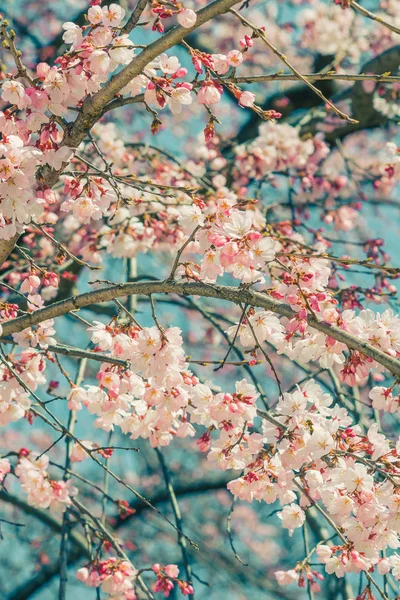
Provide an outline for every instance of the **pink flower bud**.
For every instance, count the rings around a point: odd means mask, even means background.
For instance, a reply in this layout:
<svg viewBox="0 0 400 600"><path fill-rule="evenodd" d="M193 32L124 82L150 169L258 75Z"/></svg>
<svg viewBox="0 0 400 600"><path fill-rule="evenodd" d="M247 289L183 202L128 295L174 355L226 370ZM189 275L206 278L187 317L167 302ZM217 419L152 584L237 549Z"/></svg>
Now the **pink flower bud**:
<svg viewBox="0 0 400 600"><path fill-rule="evenodd" d="M197 97L199 104L211 105L219 102L221 98L221 94L217 87L210 82L205 82L200 89Z"/></svg>
<svg viewBox="0 0 400 600"><path fill-rule="evenodd" d="M36 68L36 72L38 77L42 79L44 79L47 75L50 70L50 66L46 63L42 62L44 63L39 63Z"/></svg>
<svg viewBox="0 0 400 600"><path fill-rule="evenodd" d="M178 22L182 27L186 28L190 28L194 26L196 22L197 18L196 14L193 10L189 9L184 9L183 11L179 13L177 18Z"/></svg>
<svg viewBox="0 0 400 600"><path fill-rule="evenodd" d="M89 576L89 572L87 568L85 567L83 567L78 570L76 574L77 579L82 582L86 582L88 580Z"/></svg>
<svg viewBox="0 0 400 600"><path fill-rule="evenodd" d="M182 67L178 69L175 74L174 77L179 78L185 77L187 74L187 69L183 67Z"/></svg>
<svg viewBox="0 0 400 600"><path fill-rule="evenodd" d="M250 107L254 105L255 99L256 98L255 94L249 91L245 91L240 94L239 99L239 106L244 107Z"/></svg>

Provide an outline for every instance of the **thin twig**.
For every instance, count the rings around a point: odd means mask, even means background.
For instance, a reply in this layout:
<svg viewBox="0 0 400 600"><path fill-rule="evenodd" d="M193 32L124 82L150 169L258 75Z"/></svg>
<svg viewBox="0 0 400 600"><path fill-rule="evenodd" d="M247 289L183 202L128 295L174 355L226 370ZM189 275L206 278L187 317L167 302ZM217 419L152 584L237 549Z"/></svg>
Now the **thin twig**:
<svg viewBox="0 0 400 600"><path fill-rule="evenodd" d="M187 582L192 584L192 572L189 559L187 541L185 537L182 533L183 527L182 515L180 509L165 460L160 448L155 448L159 462L160 462L162 472L171 506L175 519L176 525L178 529L177 540L178 538L178 543L181 549L183 563ZM188 599L193 600L194 596L190 594Z"/></svg>
<svg viewBox="0 0 400 600"><path fill-rule="evenodd" d="M260 29L251 23L239 13L231 7L230 12L236 16L242 23L244 25L251 28L256 35L258 37L269 47L272 52L280 58L298 79L302 81L329 106L336 115L350 123L354 124L358 123L358 121L350 117L339 109L317 88L292 65L284 54L275 47L266 37L264 31Z"/></svg>
<svg viewBox="0 0 400 600"><path fill-rule="evenodd" d="M364 16L370 19L379 23L393 32L400 35L400 29L394 25L385 20L384 19L368 10L359 4L354 0L350 0L351 6L357 11Z"/></svg>

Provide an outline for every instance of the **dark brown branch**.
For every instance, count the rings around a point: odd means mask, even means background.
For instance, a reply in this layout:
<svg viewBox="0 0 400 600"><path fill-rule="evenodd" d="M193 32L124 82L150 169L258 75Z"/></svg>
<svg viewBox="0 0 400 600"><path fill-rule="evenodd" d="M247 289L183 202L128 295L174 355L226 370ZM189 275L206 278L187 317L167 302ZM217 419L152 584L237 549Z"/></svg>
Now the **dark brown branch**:
<svg viewBox="0 0 400 600"><path fill-rule="evenodd" d="M123 34L128 34L134 29L138 22L147 4L147 0L138 0L136 7L125 25L120 32Z"/></svg>

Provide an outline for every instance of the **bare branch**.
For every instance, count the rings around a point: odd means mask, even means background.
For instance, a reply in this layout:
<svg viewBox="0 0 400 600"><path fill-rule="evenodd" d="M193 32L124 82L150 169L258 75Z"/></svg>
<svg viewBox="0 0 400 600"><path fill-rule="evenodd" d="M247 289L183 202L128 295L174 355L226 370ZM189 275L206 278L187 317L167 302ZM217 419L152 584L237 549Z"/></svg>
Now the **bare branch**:
<svg viewBox="0 0 400 600"><path fill-rule="evenodd" d="M384 19L368 10L359 4L354 0L350 0L350 3L353 8L361 14L366 17L381 24L393 32L400 35L400 29L394 25L385 20Z"/></svg>

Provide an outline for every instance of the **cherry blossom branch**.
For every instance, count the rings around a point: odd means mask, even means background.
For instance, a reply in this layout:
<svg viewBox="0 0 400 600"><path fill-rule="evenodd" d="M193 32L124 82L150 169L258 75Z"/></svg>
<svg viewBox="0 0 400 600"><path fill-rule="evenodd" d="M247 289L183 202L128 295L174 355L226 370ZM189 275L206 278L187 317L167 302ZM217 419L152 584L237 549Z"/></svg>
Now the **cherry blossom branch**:
<svg viewBox="0 0 400 600"><path fill-rule="evenodd" d="M334 522L324 509L315 501L312 498L301 484L294 477L293 481L296 486L307 498L310 502L315 508L323 517L326 521L336 532L339 537L346 546L348 541L339 528ZM388 600L388 598L384 592L373 578L368 571L363 571L369 580L374 586L378 591L380 595L383 600Z"/></svg>
<svg viewBox="0 0 400 600"><path fill-rule="evenodd" d="M17 68L18 76L19 77L26 80L29 85L33 85L33 79L29 74L27 69L23 63L21 58L22 54L16 47L15 42L15 33L12 29L9 33L8 28L8 23L7 19L1 22L1 14L0 17L0 38L4 38L3 48L4 47L9 50L13 57L15 64Z"/></svg>
<svg viewBox="0 0 400 600"><path fill-rule="evenodd" d="M106 106L120 91L127 84L135 77L140 74L149 63L166 50L179 43L188 35L202 25L217 16L225 13L241 0L216 0L198 11L196 24L190 28L184 28L178 24L167 33L149 45L125 67L110 79L106 85L98 92L85 100L76 120L69 128L64 136L62 146L74 149L78 148L80 144L94 125L101 117ZM40 175L42 183L51 189L68 163L64 163L61 169L56 170L46 166ZM0 266L4 263L14 247L19 235L7 240L0 240Z"/></svg>
<svg viewBox="0 0 400 600"><path fill-rule="evenodd" d="M309 81L337 80L338 81L375 81L381 83L395 83L400 81L400 76L371 74L350 74L342 73L328 72L326 73L319 73L303 74L301 75ZM221 79L226 82L241 83L257 83L267 81L298 81L298 76L290 73L276 72L276 73L264 75L246 76L231 76Z"/></svg>
<svg viewBox="0 0 400 600"><path fill-rule="evenodd" d="M198 549L197 544L193 542L190 538L177 529L172 521L156 508L143 496L139 492L123 481L123 479L110 470L108 466L100 461L89 448L86 447L69 429L65 427L59 419L47 408L46 403L41 400L36 393L32 391L28 385L23 380L11 365L0 346L0 351L3 356L0 356L0 361L6 366L24 390L32 396L49 416L54 421L51 421L33 409L30 410L42 419L51 427L55 430L70 438L84 450L97 465L98 465L116 481L135 495L134 496L142 501L165 521L186 538L192 547Z"/></svg>
<svg viewBox="0 0 400 600"><path fill-rule="evenodd" d="M321 259L345 265L355 265L370 269L374 269L381 270L390 275L396 275L400 273L400 268L376 264L369 259L361 260L354 258L349 258L345 257L341 258L332 256L325 254L309 254L311 255L289 252L278 252L277 256L285 257L306 258L312 258ZM312 248L301 243L302 247L312 250Z"/></svg>
<svg viewBox="0 0 400 600"><path fill-rule="evenodd" d="M98 92L84 102L82 109L72 127L70 133L64 140L64 145L69 147L76 148L101 115L104 108L133 78L139 75L148 64L163 52L182 41L186 36L211 19L217 16L228 12L231 7L237 4L239 0L213 0L215 1L198 11L195 25L190 28L185 28L178 25L154 42L150 44L124 68L110 79L108 83Z"/></svg>
<svg viewBox="0 0 400 600"><path fill-rule="evenodd" d="M236 16L240 20L242 24L252 29L255 35L264 42L272 52L280 58L298 79L302 81L320 97L331 109L336 115L352 124L358 124L357 120L353 119L339 109L316 87L289 62L286 56L271 43L267 38L263 30L258 28L250 22L233 8L229 11Z"/></svg>
<svg viewBox="0 0 400 600"><path fill-rule="evenodd" d="M74 505L79 509L80 513L87 514L99 531L101 531L105 539L110 542L111 545L114 549L117 555L124 560L132 564L128 557L122 549L121 545L115 540L113 535L107 529L101 519L97 518L89 509L76 499L73 499L72 501ZM148 588L140 574L138 572L136 579L140 587L148 598L151 600L155 600L155 598L151 591Z"/></svg>
<svg viewBox="0 0 400 600"><path fill-rule="evenodd" d="M133 294L143 294L148 296L156 293L186 295L195 295L229 301L237 305L246 304L251 306L264 308L282 316L293 318L297 313L289 306L274 299L263 293L237 287L225 286L195 282L180 282L168 281L161 281L122 283L71 297L26 315L7 321L3 323L3 336L22 331L47 319L58 317L96 303L107 302L113 299ZM307 321L309 326L343 343L350 349L355 350L375 360L396 376L400 376L400 361L390 356L381 350L361 340L336 326L327 323L312 315L307 315Z"/></svg>

